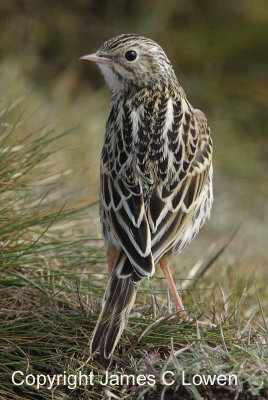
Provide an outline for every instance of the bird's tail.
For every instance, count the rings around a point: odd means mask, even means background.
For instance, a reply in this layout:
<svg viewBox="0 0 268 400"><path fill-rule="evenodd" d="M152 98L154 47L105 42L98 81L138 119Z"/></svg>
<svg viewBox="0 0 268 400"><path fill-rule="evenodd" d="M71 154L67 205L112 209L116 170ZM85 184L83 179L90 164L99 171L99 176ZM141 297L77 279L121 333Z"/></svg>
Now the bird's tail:
<svg viewBox="0 0 268 400"><path fill-rule="evenodd" d="M94 354L98 349L100 356L100 364L106 369L108 368L115 348L121 336L136 298L136 293L142 278L136 275L131 265L125 267L133 272L125 276L117 274L118 268L118 261L108 282L103 301L101 314L100 315L92 337L90 349L91 354ZM124 256L124 263L130 263L128 259Z"/></svg>

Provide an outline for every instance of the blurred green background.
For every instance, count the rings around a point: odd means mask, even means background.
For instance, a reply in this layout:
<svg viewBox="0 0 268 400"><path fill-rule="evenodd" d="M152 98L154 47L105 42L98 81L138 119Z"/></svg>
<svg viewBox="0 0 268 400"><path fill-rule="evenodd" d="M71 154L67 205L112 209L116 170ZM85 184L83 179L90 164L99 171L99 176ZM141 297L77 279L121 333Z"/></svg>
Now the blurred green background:
<svg viewBox="0 0 268 400"><path fill-rule="evenodd" d="M99 162L103 133L110 100L109 93L96 66L79 61L80 56L96 50L109 37L122 33L136 33L151 37L163 47L172 63L180 82L193 106L202 109L208 117L214 141L214 176L215 200L211 219L198 237L184 252L180 262L186 269L213 245L217 247L228 239L236 228L240 226L238 233L227 250L225 258L216 267L219 274L224 274L227 284L240 279L245 283L252 271L261 278L258 283L266 290L267 273L267 222L268 218L267 187L268 151L267 128L267 53L268 31L267 26L268 8L267 1L257 0L173 0L133 0L129 1L107 0L46 1L36 0L2 0L0 4L0 74L0 99L18 100L32 117L25 122L30 131L45 125L55 126L61 130L74 129L64 140L62 150L55 155L55 169L70 170L75 178L69 183L70 199L91 201L98 198L98 186ZM98 217L94 215L95 221L98 228Z"/></svg>

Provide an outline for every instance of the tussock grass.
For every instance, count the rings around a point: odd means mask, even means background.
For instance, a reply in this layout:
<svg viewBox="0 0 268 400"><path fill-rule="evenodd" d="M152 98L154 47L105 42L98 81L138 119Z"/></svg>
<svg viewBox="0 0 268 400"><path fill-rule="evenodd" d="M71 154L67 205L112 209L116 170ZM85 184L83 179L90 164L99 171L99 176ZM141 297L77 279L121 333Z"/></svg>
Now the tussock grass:
<svg viewBox="0 0 268 400"><path fill-rule="evenodd" d="M25 114L19 104L13 103L8 107L2 105L0 127L0 316L0 397L6 400L23 399L98 399L109 398L142 399L195 398L259 398L267 396L267 328L262 300L262 293L258 292L259 279L252 283L243 281L237 295L227 299L225 292L215 284L215 276L207 276L198 281L197 276L202 276L219 256L222 264L227 263L220 248L200 259L194 273L180 283L184 291L185 303L191 305L190 314L197 318L209 318L217 324L216 329L199 329L194 325L186 325L163 317L172 314L174 310L162 278L157 276L150 282L146 280L140 290L135 308L135 313L130 319L115 356L111 372L135 376L152 374L155 378L155 385L126 384L127 376L121 384L102 385L103 374L96 359L89 359L89 340L99 315L101 300L107 279L103 242L92 226L92 216L97 214L97 204L83 201L72 203L68 194L72 172L68 170L62 172L55 167L62 137L68 133L59 133L46 126L38 131L29 132ZM26 385L14 385L10 379L14 371L21 371L25 374L48 375L62 374L73 376L73 380L64 385L62 380L50 389L46 386ZM226 387L182 385L182 372L188 384L194 375L235 374L239 384ZM84 374L94 373L93 385L80 384L75 388L73 382L79 371ZM174 384L170 386L164 384L163 375L166 370L174 372ZM255 305L249 315L245 311L245 305ZM20 382L21 377L17 376L15 381Z"/></svg>

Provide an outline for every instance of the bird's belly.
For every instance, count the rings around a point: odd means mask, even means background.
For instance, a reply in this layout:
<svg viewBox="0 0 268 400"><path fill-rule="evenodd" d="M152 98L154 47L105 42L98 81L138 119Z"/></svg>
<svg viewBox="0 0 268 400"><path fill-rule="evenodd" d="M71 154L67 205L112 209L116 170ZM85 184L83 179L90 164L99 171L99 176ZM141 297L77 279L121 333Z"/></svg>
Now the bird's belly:
<svg viewBox="0 0 268 400"><path fill-rule="evenodd" d="M199 231L204 224L208 217L209 219L213 201L213 188L212 184L213 168L211 163L211 165L208 180L201 193L197 202L194 213L178 236L177 236L172 249L172 254L178 254L182 252L186 245L192 241Z"/></svg>

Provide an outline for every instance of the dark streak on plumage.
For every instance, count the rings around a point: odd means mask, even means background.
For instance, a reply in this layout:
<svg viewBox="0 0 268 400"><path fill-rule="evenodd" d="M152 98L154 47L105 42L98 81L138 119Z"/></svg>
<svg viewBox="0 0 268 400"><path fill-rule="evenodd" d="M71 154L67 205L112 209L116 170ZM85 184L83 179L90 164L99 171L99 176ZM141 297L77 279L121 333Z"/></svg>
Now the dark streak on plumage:
<svg viewBox="0 0 268 400"><path fill-rule="evenodd" d="M100 48L100 52L114 54L114 61L111 65L111 70L118 81L121 92L117 93L115 88L111 88L112 100L106 127L105 138L102 153L101 178L101 210L103 234L108 245L114 245L119 251L104 301L103 309L93 336L91 351L100 350L102 365L107 366L125 323L134 300L139 283L154 270L154 265L166 252L175 251L180 252L191 239L195 236L208 214L204 215L203 204L199 204L199 198L209 184L212 147L209 128L202 112L192 108L178 82L170 63L161 47L149 39L132 34L127 34L110 39ZM127 63L124 59L124 51L138 47L141 56L136 63ZM185 238L185 231L192 223L193 231ZM213 197L209 194L204 204ZM148 68L145 74L141 68Z"/></svg>

